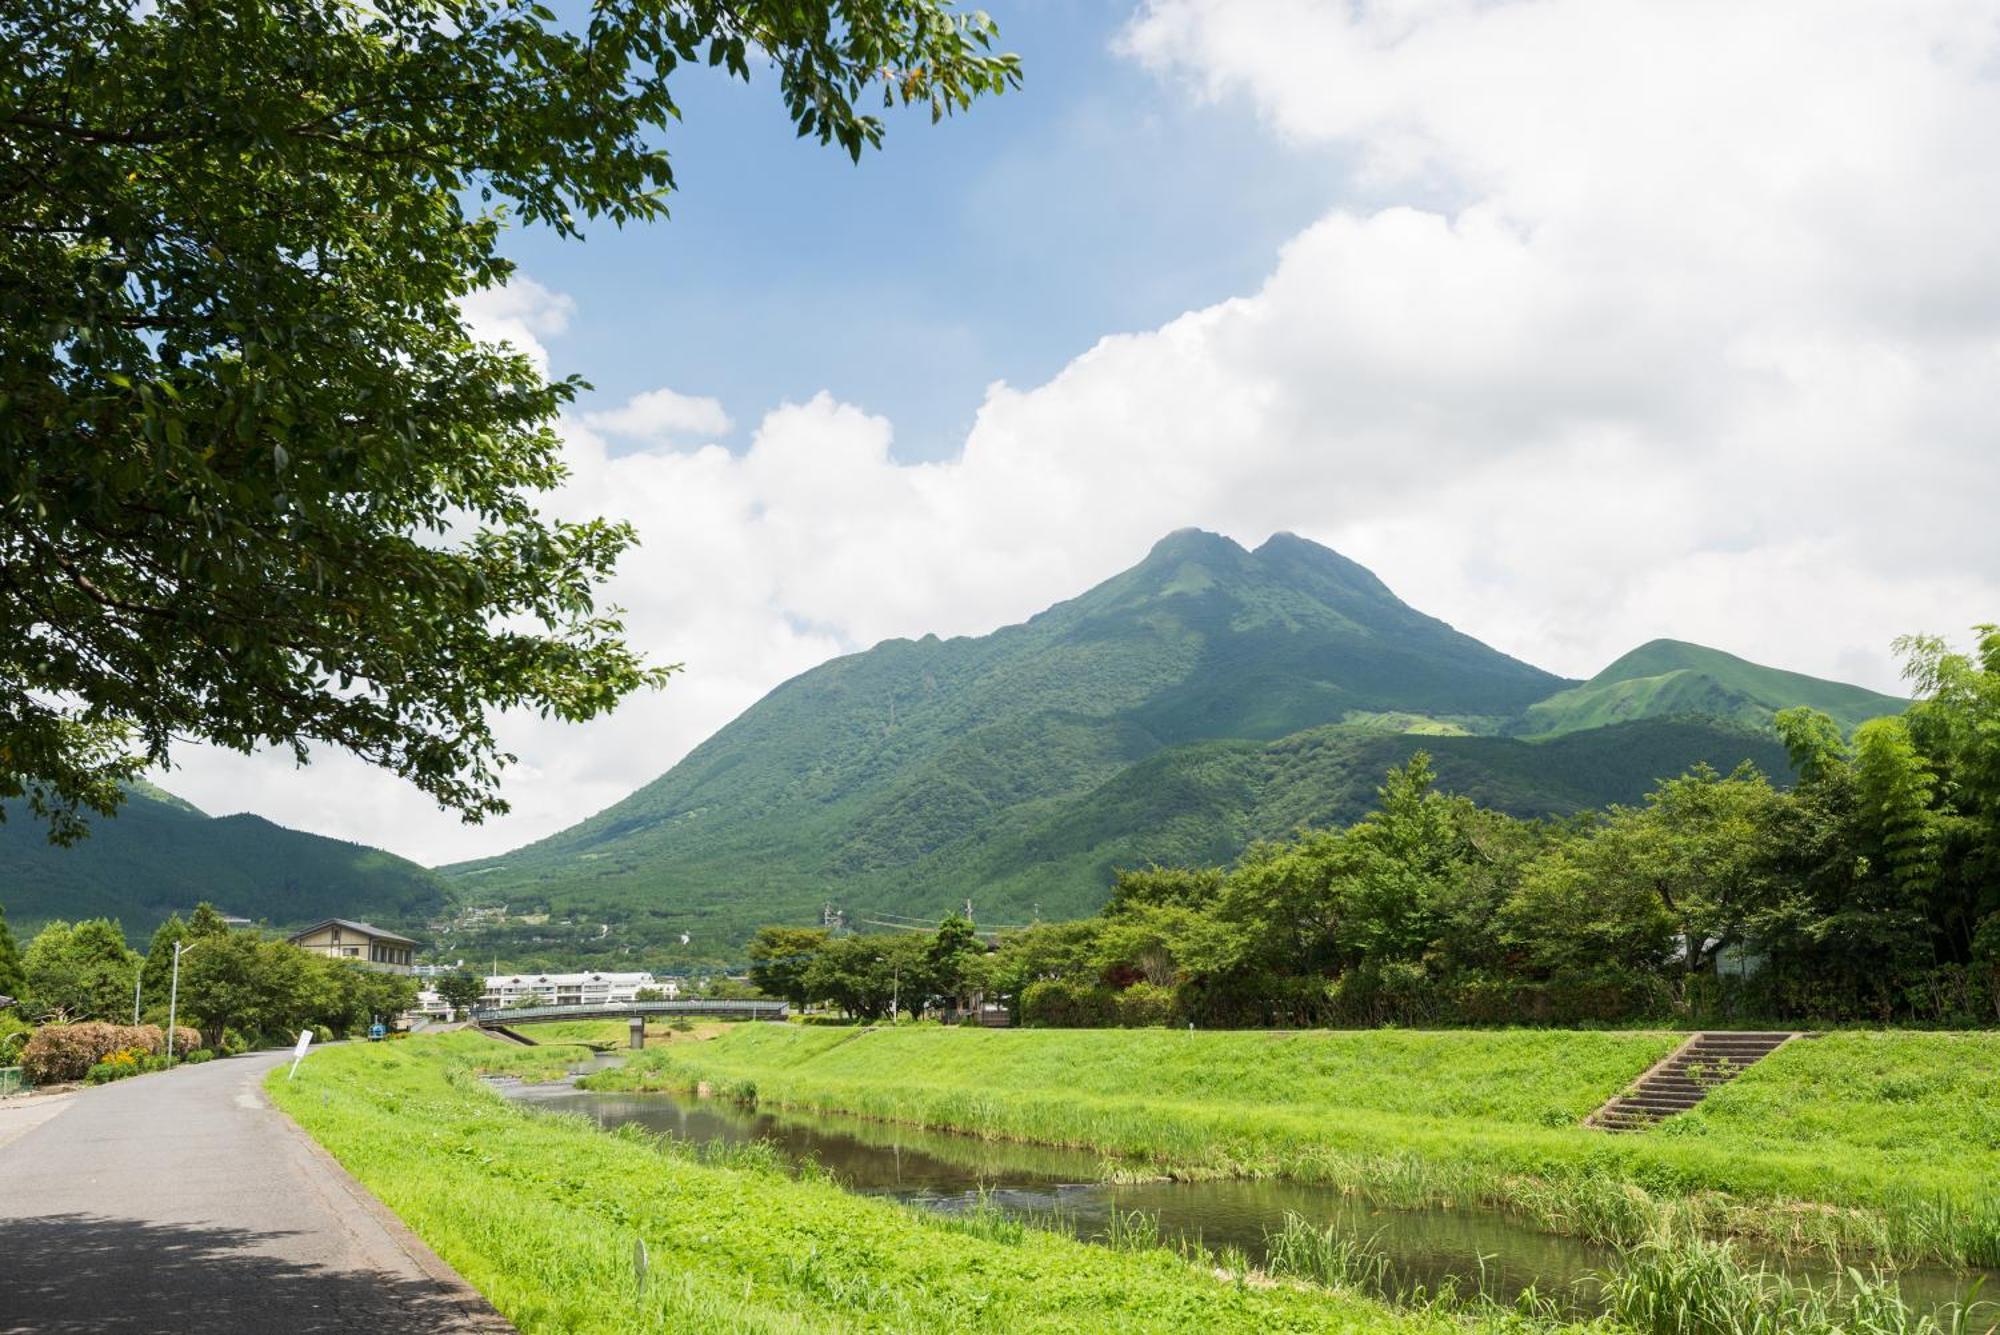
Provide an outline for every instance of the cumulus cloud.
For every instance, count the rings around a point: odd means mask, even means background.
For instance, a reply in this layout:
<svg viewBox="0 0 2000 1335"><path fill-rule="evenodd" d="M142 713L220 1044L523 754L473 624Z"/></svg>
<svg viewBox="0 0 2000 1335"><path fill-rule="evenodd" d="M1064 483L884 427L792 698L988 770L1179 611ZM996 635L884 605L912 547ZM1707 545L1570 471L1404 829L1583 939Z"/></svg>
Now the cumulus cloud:
<svg viewBox="0 0 2000 1335"><path fill-rule="evenodd" d="M528 356L546 375L550 362L548 350L542 339L561 335L567 328L576 308L572 297L555 291L524 275L516 274L507 284L471 292L459 304L473 335L481 341L509 345Z"/></svg>
<svg viewBox="0 0 2000 1335"><path fill-rule="evenodd" d="M1307 170L1337 173L1345 201L1286 244L1258 289L1149 330L1106 337L1041 386L991 386L959 454L938 463L897 462L890 422L823 395L768 411L741 452L685 443L730 429L719 403L664 389L566 425L572 482L552 508L632 519L644 539L612 589L639 643L688 669L669 689L580 730L508 719L516 817L465 834L386 778L257 772L267 814L440 858L498 851L584 816L654 775L773 684L831 655L896 635L985 633L1127 566L1167 529L1197 523L1251 542L1290 528L1365 561L1412 603L1539 665L1581 676L1656 634L1694 639L1781 666L1894 688L1888 640L1909 629L1952 631L2000 612L1999 466L2000 256L1995 13L1990 4L1879 5L1810 0L1664 6L1613 0L1151 0L1136 13L1121 43L1178 95L1249 100ZM564 300L519 278L479 318L520 345L561 330ZM249 791L206 760L173 787L226 809L206 788Z"/></svg>
<svg viewBox="0 0 2000 1335"><path fill-rule="evenodd" d="M604 434L653 443L673 443L691 437L712 438L728 434L734 425L717 398L684 395L666 387L637 394L617 409L590 412L584 415L584 424Z"/></svg>

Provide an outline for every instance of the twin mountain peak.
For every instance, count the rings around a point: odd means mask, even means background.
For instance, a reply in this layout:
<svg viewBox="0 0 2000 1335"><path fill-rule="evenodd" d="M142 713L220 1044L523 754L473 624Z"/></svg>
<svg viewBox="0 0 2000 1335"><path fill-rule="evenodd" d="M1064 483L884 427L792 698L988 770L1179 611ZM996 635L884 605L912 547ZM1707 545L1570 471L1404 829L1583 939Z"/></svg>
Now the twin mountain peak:
<svg viewBox="0 0 2000 1335"><path fill-rule="evenodd" d="M554 908L605 914L664 913L734 936L756 922L809 919L828 898L855 911L931 917L971 896L1000 923L1085 912L1100 903L1115 868L1154 862L1229 862L1251 840L1359 815L1387 769L1420 748L1431 751L1445 785L1527 816L1637 799L1660 778L1701 760L1727 768L1746 758L1783 774L1785 759L1767 725L1777 708L1811 702L1848 725L1903 707L1894 697L1770 669L1695 645L1655 640L1581 684L1510 657L1405 604L1370 570L1321 545L1283 532L1250 551L1222 535L1187 528L1164 537L1138 565L1021 623L976 638L896 640L823 664L780 686L651 784L581 824L508 855L445 869L476 882L481 899L538 898Z"/></svg>
<svg viewBox="0 0 2000 1335"><path fill-rule="evenodd" d="M426 873L398 858L257 823L252 830L141 794L78 850L48 850L29 819L0 824L0 867L15 885L66 885L69 917L81 899L115 912L122 897L129 930L191 902L179 851L217 846L207 874L240 884L238 909L288 922L331 913L410 919L422 900L476 900L625 925L625 940L649 947L691 931L712 946L740 941L760 922L813 921L829 900L863 921L873 914L932 918L972 897L986 923L1088 913L1100 904L1116 868L1150 863L1228 863L1252 840L1359 817L1387 769L1420 748L1431 753L1444 786L1521 815L1550 815L1639 798L1660 779L1702 760L1725 770L1746 759L1782 776L1786 760L1768 726L1776 709L1810 703L1848 726L1904 707L1895 697L1757 665L1700 645L1656 639L1579 683L1504 654L1407 605L1368 569L1319 544L1282 532L1250 551L1222 535L1186 528L1161 539L1138 565L1027 620L980 637L901 639L828 662L781 685L650 784L581 824L508 854ZM312 858L286 860L270 839L289 834ZM63 912L10 902L16 921Z"/></svg>

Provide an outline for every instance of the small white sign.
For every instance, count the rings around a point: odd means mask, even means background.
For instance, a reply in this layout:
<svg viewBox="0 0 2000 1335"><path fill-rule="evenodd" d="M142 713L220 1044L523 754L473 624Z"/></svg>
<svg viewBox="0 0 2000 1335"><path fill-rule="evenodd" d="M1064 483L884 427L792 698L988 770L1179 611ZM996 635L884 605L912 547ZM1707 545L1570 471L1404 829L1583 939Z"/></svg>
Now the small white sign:
<svg viewBox="0 0 2000 1335"><path fill-rule="evenodd" d="M312 1030L308 1029L301 1031L294 1048L294 1060L288 1073L288 1081L293 1077L313 1038Z"/></svg>

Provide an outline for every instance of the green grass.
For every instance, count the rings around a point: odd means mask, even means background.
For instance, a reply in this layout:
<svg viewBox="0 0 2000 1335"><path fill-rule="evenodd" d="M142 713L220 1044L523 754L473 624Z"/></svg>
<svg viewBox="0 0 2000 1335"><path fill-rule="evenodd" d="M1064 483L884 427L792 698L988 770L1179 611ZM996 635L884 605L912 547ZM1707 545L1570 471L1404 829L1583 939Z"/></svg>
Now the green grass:
<svg viewBox="0 0 2000 1335"><path fill-rule="evenodd" d="M1831 1284L1807 1284L1739 1260L1729 1243L1683 1238L1656 1240L1629 1252L1607 1278L1603 1294L1604 1306L1620 1324L1647 1335L1991 1335L1996 1315L1990 1302L1976 1301L1932 1314L1908 1305L1892 1279L1851 1268Z"/></svg>
<svg viewBox="0 0 2000 1335"><path fill-rule="evenodd" d="M884 1330L901 1331L1137 1330L1458 1332L1524 1326L1499 1312L1475 1320L1433 1312L1398 1312L1358 1294L1283 1284L1267 1287L1222 1275L1154 1246L1097 1247L1002 1219L941 1220L883 1201L848 1194L816 1175L792 1177L764 1150L710 1156L626 1130L606 1134L584 1120L512 1108L479 1082L482 1069L543 1075L582 1055L580 1048L512 1050L464 1033L317 1052L290 1083L275 1075L266 1085L272 1097L524 1332ZM643 1238L653 1262L643 1290L634 1277L634 1247Z"/></svg>
<svg viewBox="0 0 2000 1335"><path fill-rule="evenodd" d="M596 1051L607 1051L624 1047L628 1039L626 1022L621 1019L544 1021L508 1026L539 1044L564 1044L581 1046Z"/></svg>
<svg viewBox="0 0 2000 1335"><path fill-rule="evenodd" d="M1864 1153L1899 1171L1944 1163L1956 1174L1978 1175L1993 1183L2000 1172L2000 1033L1911 1033L1847 1031L1792 1044L1711 1095L1687 1121L1685 1133L1731 1144L1823 1150L1830 1154Z"/></svg>
<svg viewBox="0 0 2000 1335"><path fill-rule="evenodd" d="M624 1018L591 1020L554 1020L519 1023L507 1026L540 1044L566 1044L583 1046L597 1052L624 1051L629 1045L629 1025ZM691 1022L654 1017L646 1024L646 1040L649 1045L701 1036L721 1030L732 1022L704 1019Z"/></svg>
<svg viewBox="0 0 2000 1335"><path fill-rule="evenodd" d="M1788 1251L1871 1252L1895 1259L2000 1264L2000 1145L1993 1133L2000 1086L2000 1035L1846 1034L1786 1046L1693 1113L1636 1136L1609 1136L1576 1123L1675 1044L1677 1035L1612 1032L1437 1032L1185 1033L1154 1031L845 1030L748 1026L711 1042L651 1053L589 1080L594 1087L692 1087L697 1081L762 1104L846 1112L943 1129L1092 1149L1131 1174L1283 1176L1343 1186L1388 1204L1482 1203L1516 1210L1549 1230L1632 1245L1671 1225L1754 1239Z"/></svg>

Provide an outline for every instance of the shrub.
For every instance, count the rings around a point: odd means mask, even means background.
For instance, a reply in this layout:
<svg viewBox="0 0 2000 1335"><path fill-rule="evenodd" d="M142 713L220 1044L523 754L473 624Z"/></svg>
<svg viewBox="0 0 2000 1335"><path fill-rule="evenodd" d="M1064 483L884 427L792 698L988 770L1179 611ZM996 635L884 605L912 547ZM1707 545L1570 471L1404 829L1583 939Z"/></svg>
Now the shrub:
<svg viewBox="0 0 2000 1335"><path fill-rule="evenodd" d="M1057 979L1034 982L1022 990L1019 1006L1022 1022L1029 1026L1079 1028L1108 1027L1116 1021L1116 1006L1113 995L1108 988L1067 980Z"/></svg>
<svg viewBox="0 0 2000 1335"><path fill-rule="evenodd" d="M213 1059L217 1055L213 1050L204 1048L196 1048L186 1053L184 1057L178 1059L184 1064L199 1064Z"/></svg>
<svg viewBox="0 0 2000 1335"><path fill-rule="evenodd" d="M101 1084L165 1067L166 1061L164 1054L151 1054L136 1046L112 1052L88 1070L86 1077L91 1084Z"/></svg>
<svg viewBox="0 0 2000 1335"><path fill-rule="evenodd" d="M0 1011L0 1066L14 1065L20 1051L34 1031L34 1026L10 1013Z"/></svg>
<svg viewBox="0 0 2000 1335"><path fill-rule="evenodd" d="M1176 1011L1176 995L1170 988L1140 981L1116 995L1115 1004L1117 1023L1122 1027L1163 1027L1173 1022Z"/></svg>
<svg viewBox="0 0 2000 1335"><path fill-rule="evenodd" d="M130 1052L150 1058L163 1052L164 1036L158 1025L123 1026L101 1022L87 1022L68 1025L48 1025L36 1030L21 1052L21 1065L28 1080L39 1085L87 1079L93 1067L120 1052ZM175 1042L192 1047L199 1039L193 1030L177 1026Z"/></svg>

